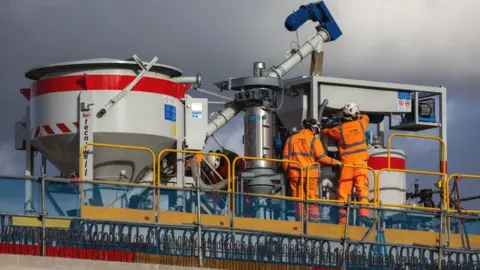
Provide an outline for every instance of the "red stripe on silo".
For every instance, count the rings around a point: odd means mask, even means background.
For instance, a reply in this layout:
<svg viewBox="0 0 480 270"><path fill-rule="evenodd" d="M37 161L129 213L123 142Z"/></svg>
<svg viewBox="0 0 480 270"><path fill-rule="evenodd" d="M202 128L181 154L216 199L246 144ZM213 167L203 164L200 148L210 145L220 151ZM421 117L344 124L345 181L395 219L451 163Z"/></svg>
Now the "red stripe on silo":
<svg viewBox="0 0 480 270"><path fill-rule="evenodd" d="M43 125L43 129L45 130L48 135L52 135L55 134L54 130L48 125Z"/></svg>
<svg viewBox="0 0 480 270"><path fill-rule="evenodd" d="M375 170L380 170L386 168L388 168L388 158L386 157L370 157L368 161L368 166ZM393 169L405 170L406 166L406 162L405 159L396 157L391 157L390 160L390 168Z"/></svg>
<svg viewBox="0 0 480 270"><path fill-rule="evenodd" d="M34 137L38 137L40 133L40 127L37 127L34 134Z"/></svg>
<svg viewBox="0 0 480 270"><path fill-rule="evenodd" d="M32 88L31 95L33 97L39 96L44 94L64 92L90 90L88 91L111 90L122 90L135 79L135 76L125 75L76 75L74 76L66 76L42 79L34 83ZM190 88L190 84L180 84L164 79L147 77L143 77L133 88L131 91L135 91L168 95L179 99L183 97L186 91Z"/></svg>
<svg viewBox="0 0 480 270"><path fill-rule="evenodd" d="M56 125L62 132L63 133L69 133L72 131L63 123L57 123Z"/></svg>

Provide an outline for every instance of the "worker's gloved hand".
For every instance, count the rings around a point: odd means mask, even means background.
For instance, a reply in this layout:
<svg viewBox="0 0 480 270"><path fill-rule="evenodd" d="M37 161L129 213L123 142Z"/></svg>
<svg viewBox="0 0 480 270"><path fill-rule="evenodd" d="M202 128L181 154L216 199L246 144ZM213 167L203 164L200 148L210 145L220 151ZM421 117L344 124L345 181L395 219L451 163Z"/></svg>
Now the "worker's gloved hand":
<svg viewBox="0 0 480 270"><path fill-rule="evenodd" d="M343 163L340 161L338 161L338 166L341 167L343 166Z"/></svg>

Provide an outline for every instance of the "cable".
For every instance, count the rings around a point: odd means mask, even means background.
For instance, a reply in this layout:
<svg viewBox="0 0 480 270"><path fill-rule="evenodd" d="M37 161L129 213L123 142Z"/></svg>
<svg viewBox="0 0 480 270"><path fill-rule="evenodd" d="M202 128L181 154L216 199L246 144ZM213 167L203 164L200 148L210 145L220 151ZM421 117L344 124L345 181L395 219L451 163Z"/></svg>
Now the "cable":
<svg viewBox="0 0 480 270"><path fill-rule="evenodd" d="M279 106L276 107L278 108L268 108L270 111L275 112L279 111L282 108L285 94L285 89L282 77L279 73L275 71L279 80L280 80L280 84L282 89L282 95L281 100ZM298 31L299 30L295 31L296 35L296 40L298 41L291 41L290 44L291 49L290 51L292 54L295 53L299 52L300 45ZM274 71L276 67L277 66L272 66L270 69L270 71ZM298 46L297 47L296 49L293 48L292 43L294 43ZM301 58L302 56L302 60L303 62L303 57L300 53Z"/></svg>

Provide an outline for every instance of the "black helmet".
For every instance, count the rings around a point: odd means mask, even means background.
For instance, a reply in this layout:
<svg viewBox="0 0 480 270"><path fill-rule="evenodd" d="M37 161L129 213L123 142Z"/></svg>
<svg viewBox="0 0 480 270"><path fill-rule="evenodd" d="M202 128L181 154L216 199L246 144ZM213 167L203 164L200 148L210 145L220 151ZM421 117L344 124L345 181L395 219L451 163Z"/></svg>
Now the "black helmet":
<svg viewBox="0 0 480 270"><path fill-rule="evenodd" d="M303 122L303 126L306 128L311 128L313 126L317 126L318 123L316 119L312 118L310 119L304 119Z"/></svg>

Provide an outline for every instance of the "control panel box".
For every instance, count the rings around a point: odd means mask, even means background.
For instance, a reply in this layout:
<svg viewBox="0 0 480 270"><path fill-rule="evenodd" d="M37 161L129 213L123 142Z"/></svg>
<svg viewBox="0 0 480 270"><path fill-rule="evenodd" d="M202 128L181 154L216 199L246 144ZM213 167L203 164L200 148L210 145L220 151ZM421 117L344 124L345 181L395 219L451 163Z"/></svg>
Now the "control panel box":
<svg viewBox="0 0 480 270"><path fill-rule="evenodd" d="M208 125L208 99L204 98L189 98L191 97L185 99L185 142L185 148L191 150L202 150L205 143L205 138L207 133ZM199 135L203 134L203 136Z"/></svg>

